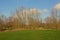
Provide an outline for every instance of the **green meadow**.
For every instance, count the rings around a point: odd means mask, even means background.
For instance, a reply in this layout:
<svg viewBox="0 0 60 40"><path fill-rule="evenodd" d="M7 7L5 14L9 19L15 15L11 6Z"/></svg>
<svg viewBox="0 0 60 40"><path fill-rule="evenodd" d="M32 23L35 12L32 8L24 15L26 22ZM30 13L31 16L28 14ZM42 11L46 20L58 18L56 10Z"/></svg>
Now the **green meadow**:
<svg viewBox="0 0 60 40"><path fill-rule="evenodd" d="M0 40L60 40L60 31L58 30L20 30L20 31L8 32L0 32Z"/></svg>

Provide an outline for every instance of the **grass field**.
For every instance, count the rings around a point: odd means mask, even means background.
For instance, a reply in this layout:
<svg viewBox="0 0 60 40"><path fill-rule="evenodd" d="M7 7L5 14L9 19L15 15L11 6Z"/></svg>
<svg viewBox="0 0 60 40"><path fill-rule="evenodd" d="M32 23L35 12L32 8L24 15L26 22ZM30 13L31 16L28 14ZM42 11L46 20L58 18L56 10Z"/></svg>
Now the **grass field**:
<svg viewBox="0 0 60 40"><path fill-rule="evenodd" d="M0 35L0 40L60 40L60 31L56 30L19 30L21 31L11 32L1 32Z"/></svg>

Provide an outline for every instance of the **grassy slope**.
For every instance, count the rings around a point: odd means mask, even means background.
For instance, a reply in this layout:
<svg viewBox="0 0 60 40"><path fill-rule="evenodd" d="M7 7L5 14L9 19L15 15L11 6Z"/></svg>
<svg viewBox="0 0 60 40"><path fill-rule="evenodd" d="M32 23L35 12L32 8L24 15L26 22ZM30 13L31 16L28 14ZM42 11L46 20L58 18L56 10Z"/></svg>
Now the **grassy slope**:
<svg viewBox="0 0 60 40"><path fill-rule="evenodd" d="M52 30L42 30L44 31L40 30L20 30L22 31L10 32L1 32L0 35L0 40L60 40L60 31Z"/></svg>

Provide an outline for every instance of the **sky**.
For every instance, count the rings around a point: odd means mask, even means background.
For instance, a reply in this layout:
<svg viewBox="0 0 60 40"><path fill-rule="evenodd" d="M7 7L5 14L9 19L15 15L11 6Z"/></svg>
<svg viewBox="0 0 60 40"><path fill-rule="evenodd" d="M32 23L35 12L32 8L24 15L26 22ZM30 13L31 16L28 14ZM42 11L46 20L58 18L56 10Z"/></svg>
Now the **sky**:
<svg viewBox="0 0 60 40"><path fill-rule="evenodd" d="M40 9L41 11L47 11L42 14L43 15L43 18L50 15L50 9L53 8L56 4L60 3L60 0L0 0L0 15L1 13L4 14L5 16L7 16L7 17L11 15L11 12L15 11L17 7L18 8L18 7L24 6L25 8L37 8L37 9ZM47 12L48 11L48 12Z"/></svg>

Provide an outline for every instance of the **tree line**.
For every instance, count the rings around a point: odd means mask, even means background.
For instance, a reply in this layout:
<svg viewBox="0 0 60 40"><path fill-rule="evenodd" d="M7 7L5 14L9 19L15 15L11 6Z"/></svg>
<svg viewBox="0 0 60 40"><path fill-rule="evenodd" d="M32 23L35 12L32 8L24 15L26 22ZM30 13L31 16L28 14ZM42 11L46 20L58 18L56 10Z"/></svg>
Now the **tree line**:
<svg viewBox="0 0 60 40"><path fill-rule="evenodd" d="M58 29L56 30L60 29L60 10L54 9L55 8L51 9L50 16L49 16L44 19L44 23L43 20L41 17L41 12L39 12L39 10L32 8L29 9L22 7L18 9L17 8L15 12L11 14L12 15L7 18L5 15L0 15L0 31L10 30L19 29L41 29L39 28L48 29Z"/></svg>

